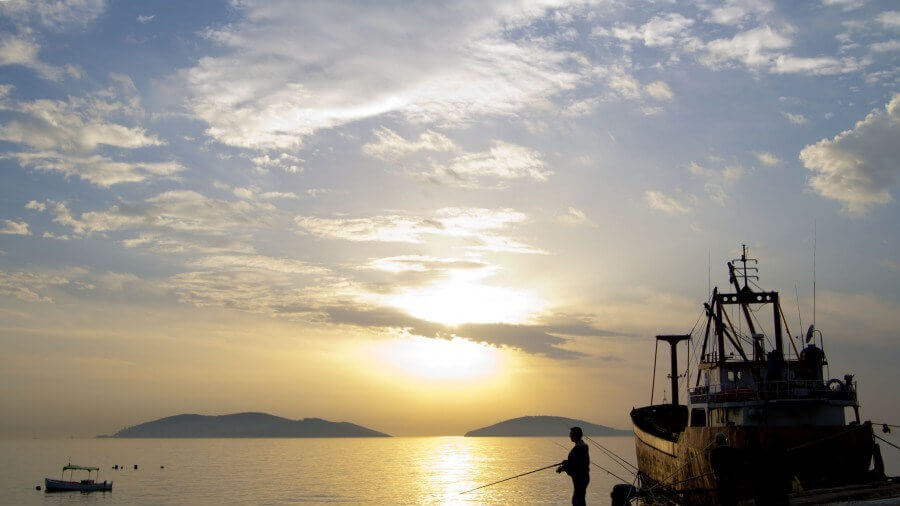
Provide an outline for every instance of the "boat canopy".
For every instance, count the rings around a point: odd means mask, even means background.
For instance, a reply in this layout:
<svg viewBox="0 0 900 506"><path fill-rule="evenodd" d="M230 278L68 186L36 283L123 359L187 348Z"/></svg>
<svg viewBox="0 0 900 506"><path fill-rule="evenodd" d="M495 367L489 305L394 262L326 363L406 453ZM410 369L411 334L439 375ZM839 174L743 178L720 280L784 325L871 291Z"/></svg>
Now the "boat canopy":
<svg viewBox="0 0 900 506"><path fill-rule="evenodd" d="M63 471L70 470L76 470L95 471L99 471L99 467L94 467L82 466L69 464L63 467Z"/></svg>

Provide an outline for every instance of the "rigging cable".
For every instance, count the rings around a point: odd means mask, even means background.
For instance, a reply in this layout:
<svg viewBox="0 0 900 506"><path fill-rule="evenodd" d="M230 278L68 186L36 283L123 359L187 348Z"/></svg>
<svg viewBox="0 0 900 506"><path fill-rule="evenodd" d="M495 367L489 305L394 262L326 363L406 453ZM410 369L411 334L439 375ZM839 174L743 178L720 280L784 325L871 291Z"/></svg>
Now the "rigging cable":
<svg viewBox="0 0 900 506"><path fill-rule="evenodd" d="M873 434L875 438L876 438L889 445L895 448L896 449L900 450L900 446L897 445L877 435Z"/></svg>
<svg viewBox="0 0 900 506"><path fill-rule="evenodd" d="M654 392L655 386L655 381L657 360L658 348L658 340L655 340L655 346L654 357L652 373L651 378L651 388L650 405L653 405Z"/></svg>

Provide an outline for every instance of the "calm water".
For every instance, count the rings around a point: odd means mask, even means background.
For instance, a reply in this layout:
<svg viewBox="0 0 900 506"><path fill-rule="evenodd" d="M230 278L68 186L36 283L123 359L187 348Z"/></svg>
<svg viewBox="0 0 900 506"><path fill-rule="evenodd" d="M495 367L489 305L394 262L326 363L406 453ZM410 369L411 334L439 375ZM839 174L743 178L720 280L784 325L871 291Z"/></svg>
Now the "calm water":
<svg viewBox="0 0 900 506"><path fill-rule="evenodd" d="M0 504L104 505L123 504L223 504L244 503L267 504L303 503L424 504L568 504L571 484L567 476L547 470L461 496L461 491L562 460L570 444L566 438L492 438L428 437L420 438L330 439L162 439L148 440L108 439L0 441ZM66 493L48 494L33 490L47 476L56 478L69 456L73 463L101 466L101 478L114 481L113 493ZM611 487L620 481L592 466L592 479L588 492L589 504L608 504ZM633 437L594 438L634 463ZM625 478L628 474L591 445L592 460ZM900 452L882 446L889 474L900 472ZM125 470L111 470L114 465L126 466Z"/></svg>
<svg viewBox="0 0 900 506"><path fill-rule="evenodd" d="M566 475L547 470L461 496L458 492L565 459L570 444L566 438L525 438L403 437L363 439L186 439L123 440L109 439L0 441L0 504L202 504L247 503L271 504L294 503L437 504L566 504L570 500L571 482ZM56 477L69 457L74 464L101 466L101 478L114 481L113 493L76 493L48 494L33 490L46 477ZM587 500L593 504L608 504L611 487L619 481L594 467ZM594 439L634 463L633 437L612 437ZM625 472L591 446L592 459L625 478ZM111 470L114 464L127 466L125 470Z"/></svg>

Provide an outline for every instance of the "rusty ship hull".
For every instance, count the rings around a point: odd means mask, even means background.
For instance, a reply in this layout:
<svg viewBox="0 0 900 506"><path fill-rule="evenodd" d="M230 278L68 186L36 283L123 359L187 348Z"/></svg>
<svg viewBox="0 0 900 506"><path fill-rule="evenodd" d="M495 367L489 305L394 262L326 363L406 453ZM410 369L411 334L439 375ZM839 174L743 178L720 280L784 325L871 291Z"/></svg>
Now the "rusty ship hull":
<svg viewBox="0 0 900 506"><path fill-rule="evenodd" d="M728 427L687 427L674 438L669 431L660 431L658 425L647 419L648 411L664 410L672 405L640 407L632 413L637 460L644 503L675 502L688 505L719 505L716 473L713 466L712 455L717 435L724 434L737 457L738 467L733 470L737 479L735 490L738 500L760 500L760 493L780 486L795 491L863 482L871 475L869 469L874 447L871 423L847 426L794 427L790 426Z"/></svg>

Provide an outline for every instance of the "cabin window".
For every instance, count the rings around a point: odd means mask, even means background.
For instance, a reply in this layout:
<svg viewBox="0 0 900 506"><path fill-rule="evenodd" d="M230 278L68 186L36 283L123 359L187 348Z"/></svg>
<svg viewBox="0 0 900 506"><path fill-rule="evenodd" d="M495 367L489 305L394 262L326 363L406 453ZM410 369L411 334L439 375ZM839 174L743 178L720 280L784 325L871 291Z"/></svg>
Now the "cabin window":
<svg viewBox="0 0 900 506"><path fill-rule="evenodd" d="M706 427L706 411L702 408L693 408L691 413L690 427Z"/></svg>
<svg viewBox="0 0 900 506"><path fill-rule="evenodd" d="M742 371L728 370L727 373L727 378L729 382L740 382L742 378Z"/></svg>

